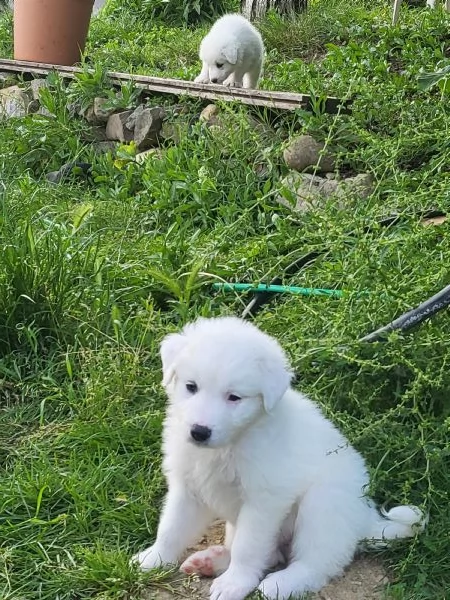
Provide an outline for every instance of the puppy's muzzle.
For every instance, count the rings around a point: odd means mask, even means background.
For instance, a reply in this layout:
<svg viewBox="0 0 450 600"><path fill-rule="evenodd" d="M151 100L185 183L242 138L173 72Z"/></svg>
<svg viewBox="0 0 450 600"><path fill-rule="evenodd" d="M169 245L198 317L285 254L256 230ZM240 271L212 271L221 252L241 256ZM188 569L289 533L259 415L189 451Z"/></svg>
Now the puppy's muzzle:
<svg viewBox="0 0 450 600"><path fill-rule="evenodd" d="M193 440L198 443L203 443L207 441L211 437L211 433L212 433L211 429L205 426L194 424L191 429L190 434Z"/></svg>

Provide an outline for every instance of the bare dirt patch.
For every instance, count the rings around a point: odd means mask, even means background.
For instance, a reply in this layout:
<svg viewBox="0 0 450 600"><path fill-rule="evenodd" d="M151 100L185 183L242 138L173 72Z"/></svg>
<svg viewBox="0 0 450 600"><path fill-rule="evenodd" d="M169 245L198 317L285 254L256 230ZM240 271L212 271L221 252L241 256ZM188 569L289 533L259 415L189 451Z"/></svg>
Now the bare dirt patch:
<svg viewBox="0 0 450 600"><path fill-rule="evenodd" d="M308 596L309 600L384 600L383 586L388 582L388 576L382 564L378 560L364 556L360 556L353 562L342 577L330 583L318 593ZM190 577L185 576L181 573L177 573L168 579L151 588L142 596L142 600L208 600L210 584L212 580L208 578ZM200 542L186 553L186 557L194 551L203 549L210 545L221 544L223 540L223 524L214 524Z"/></svg>

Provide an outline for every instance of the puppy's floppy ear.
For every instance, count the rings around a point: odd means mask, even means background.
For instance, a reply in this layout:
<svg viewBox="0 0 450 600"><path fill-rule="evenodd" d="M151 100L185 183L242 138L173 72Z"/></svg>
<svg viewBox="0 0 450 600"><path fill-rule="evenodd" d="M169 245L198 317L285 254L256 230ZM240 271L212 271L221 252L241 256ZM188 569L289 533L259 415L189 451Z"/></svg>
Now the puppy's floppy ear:
<svg viewBox="0 0 450 600"><path fill-rule="evenodd" d="M185 346L186 342L186 336L179 334L169 334L162 340L160 348L160 354L162 362L163 374L163 385L166 386L173 380L176 358Z"/></svg>
<svg viewBox="0 0 450 600"><path fill-rule="evenodd" d="M237 54L237 46L235 45L231 45L223 49L223 53L227 61L228 62L234 66L237 62L238 57Z"/></svg>
<svg viewBox="0 0 450 600"><path fill-rule="evenodd" d="M271 411L286 392L290 385L292 377L292 373L289 369L289 365L282 360L274 358L274 361L265 360L260 362L260 371L261 377L260 382L264 408L267 413Z"/></svg>

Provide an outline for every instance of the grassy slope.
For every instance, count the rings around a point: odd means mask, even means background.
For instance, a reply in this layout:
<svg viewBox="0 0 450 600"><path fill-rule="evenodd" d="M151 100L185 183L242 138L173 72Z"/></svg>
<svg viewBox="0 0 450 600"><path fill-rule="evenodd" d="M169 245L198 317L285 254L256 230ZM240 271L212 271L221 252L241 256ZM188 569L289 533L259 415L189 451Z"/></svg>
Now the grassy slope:
<svg viewBox="0 0 450 600"><path fill-rule="evenodd" d="M236 280L264 280L297 256L326 245L331 254L289 281L293 284L372 291L370 296L340 300L287 298L265 310L256 320L264 329L278 336L293 359L301 387L319 402L368 459L372 474L372 492L380 501L423 503L432 512L428 533L413 543L401 543L384 556L397 566L398 582L391 591L396 599L444 598L450 584L448 560L449 318L445 313L403 338L394 336L387 344L363 347L354 340L447 285L450 250L448 226L424 228L409 213L427 207L449 210L449 112L437 93L418 93L415 79L420 69L432 70L449 52L448 20L440 13L403 9L399 28L389 27L390 8L380 3L370 10L355 1L352 9L325 1L313 6L307 19L286 27L272 16L263 26L269 54L263 87L342 94L359 93L352 118L298 116L294 123L342 147L341 166L373 172L377 182L376 193L365 203L349 199L345 211L330 203L297 221L273 200L283 170L279 159L288 122L282 121L269 142L250 129L238 107L229 112L230 132L212 135L198 126L160 161L119 166L107 158L93 158L98 176L96 185L72 183L53 187L44 180L44 173L73 158L93 159L81 140L86 126L67 116L66 93L56 81L50 99L57 119L31 117L2 124L0 131L1 212L0 311L0 599L33 599L136 598L148 578L136 575L127 564L129 553L153 538L163 488L159 468L160 432L164 399L159 383L158 343L163 335L194 316L240 312L242 302L236 297L211 295L207 273ZM190 78L197 72L196 48L203 32L153 26L111 2L109 14L92 22L88 54L100 66ZM393 229L364 233L364 226L393 210L405 212L405 221ZM5 56L11 49L10 22L4 17L0 29L0 48ZM86 81L71 94L96 94L97 81ZM264 163L269 173L265 181L259 178L254 166Z"/></svg>

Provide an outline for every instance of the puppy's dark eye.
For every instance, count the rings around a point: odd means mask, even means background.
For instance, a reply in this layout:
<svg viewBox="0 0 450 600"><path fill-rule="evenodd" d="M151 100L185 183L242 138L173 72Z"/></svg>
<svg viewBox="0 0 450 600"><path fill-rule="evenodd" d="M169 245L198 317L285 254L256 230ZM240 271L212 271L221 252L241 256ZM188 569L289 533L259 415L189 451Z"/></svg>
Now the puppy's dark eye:
<svg viewBox="0 0 450 600"><path fill-rule="evenodd" d="M224 63L222 63L216 62L216 67L220 69L223 67Z"/></svg>
<svg viewBox="0 0 450 600"><path fill-rule="evenodd" d="M236 402L242 399L240 398L242 397L238 397L240 396L234 394L230 394L228 397L228 400L232 402Z"/></svg>
<svg viewBox="0 0 450 600"><path fill-rule="evenodd" d="M198 391L198 388L196 383L194 382L187 382L186 384L186 388L189 393L194 394Z"/></svg>

